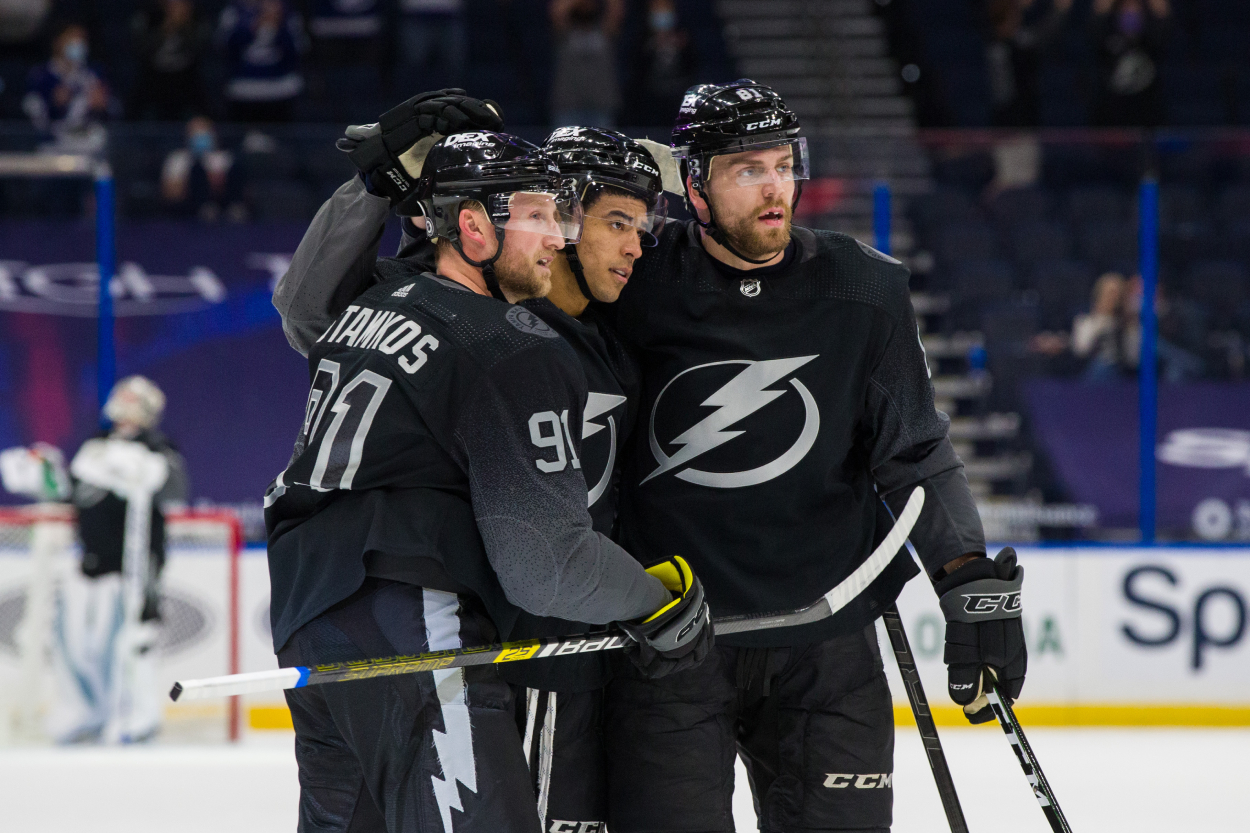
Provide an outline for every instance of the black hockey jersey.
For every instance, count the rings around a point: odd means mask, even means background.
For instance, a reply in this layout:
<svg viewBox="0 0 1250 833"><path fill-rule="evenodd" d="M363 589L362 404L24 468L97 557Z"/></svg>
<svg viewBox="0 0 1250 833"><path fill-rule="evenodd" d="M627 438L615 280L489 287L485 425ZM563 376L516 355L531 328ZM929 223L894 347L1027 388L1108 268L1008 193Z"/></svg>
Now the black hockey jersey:
<svg viewBox="0 0 1250 833"><path fill-rule="evenodd" d="M577 426L587 398L583 373L574 353L556 332L528 310L484 297L399 261L383 260L377 267L385 280L357 298L315 344L309 354L311 390L291 464L270 486L266 501L275 649L281 649L294 630L357 590L367 573L399 575L422 586L477 595L486 605L503 637L510 638L519 610L572 620L602 622L639 617L664 604L671 596L629 556L591 528Z"/></svg>
<svg viewBox="0 0 1250 833"><path fill-rule="evenodd" d="M638 402L638 381L636 369L620 339L592 305L580 318L573 318L544 298L522 302L525 307L535 313L566 340L577 355L587 380L588 396L579 429L581 433L580 464L587 486L587 502L595 531L611 536L616 526L618 489L621 466L620 452L632 427ZM592 690L602 686L609 677L608 657L600 652L572 657L551 658L501 666L502 675L511 682L546 690L571 691ZM585 633L591 625L521 613L512 632L517 638Z"/></svg>
<svg viewBox="0 0 1250 833"><path fill-rule="evenodd" d="M898 512L914 485L925 486L927 502L911 538L930 573L962 553L984 551L983 534L960 462L947 438L948 418L937 410L908 290L908 272L901 264L840 233L794 228L795 252L783 269L731 276L704 252L693 224L669 223L658 245L639 262L627 287L610 313L641 364L642 387L639 420L627 458L621 493L621 543L647 565L680 552L703 582L714 616L792 609L812 603L855 569L870 552L875 539L878 492ZM834 618L801 628L741 634L723 641L739 645L784 645L824 638L863 627L880 613L917 569L904 550L859 598Z"/></svg>

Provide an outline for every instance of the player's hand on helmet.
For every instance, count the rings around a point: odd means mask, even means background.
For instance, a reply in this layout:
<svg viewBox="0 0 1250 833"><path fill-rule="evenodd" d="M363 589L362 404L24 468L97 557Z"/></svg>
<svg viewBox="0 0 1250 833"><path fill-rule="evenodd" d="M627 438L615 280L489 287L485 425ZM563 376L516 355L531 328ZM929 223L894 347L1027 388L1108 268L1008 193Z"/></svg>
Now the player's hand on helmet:
<svg viewBox="0 0 1250 833"><path fill-rule="evenodd" d="M965 563L937 582L935 587L946 622L944 661L948 667L948 689L951 699L962 706L971 724L984 723L995 718L984 693L988 675L997 680L1002 691L1013 700L1020 694L1026 674L1027 654L1021 619L1021 592L1023 568L1017 565L1015 551L1008 546L993 559L979 557Z"/></svg>
<svg viewBox="0 0 1250 833"><path fill-rule="evenodd" d="M701 583L683 558L675 557L647 568L647 572L659 579L675 596L672 602L640 621L617 623L634 641L625 650L644 675L652 678L664 676L696 666L705 658L713 643L712 626Z"/></svg>
<svg viewBox="0 0 1250 833"><path fill-rule="evenodd" d="M386 112L375 124L349 126L336 144L367 178L372 191L388 197L393 205L398 205L412 193L419 178L424 155L438 138L460 132L479 130L500 131L503 127L501 109L492 101L468 97L463 89L449 88L417 95Z"/></svg>

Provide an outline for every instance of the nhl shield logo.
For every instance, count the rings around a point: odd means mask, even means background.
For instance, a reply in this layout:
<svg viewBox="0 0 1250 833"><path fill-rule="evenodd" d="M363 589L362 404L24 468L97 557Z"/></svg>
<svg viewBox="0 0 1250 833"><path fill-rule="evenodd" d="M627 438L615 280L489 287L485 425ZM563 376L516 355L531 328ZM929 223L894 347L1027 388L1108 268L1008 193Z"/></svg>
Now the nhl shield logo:
<svg viewBox="0 0 1250 833"><path fill-rule="evenodd" d="M761 291L761 280L757 278L743 278L740 283L740 291L744 296L753 298L759 295Z"/></svg>

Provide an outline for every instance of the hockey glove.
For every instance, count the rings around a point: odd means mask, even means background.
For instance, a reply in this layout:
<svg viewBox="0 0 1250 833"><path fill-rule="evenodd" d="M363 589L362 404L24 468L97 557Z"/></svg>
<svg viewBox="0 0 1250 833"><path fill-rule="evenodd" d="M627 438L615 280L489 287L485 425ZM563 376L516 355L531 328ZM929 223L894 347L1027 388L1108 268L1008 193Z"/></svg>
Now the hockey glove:
<svg viewBox="0 0 1250 833"><path fill-rule="evenodd" d="M1023 568L1017 565L1014 549L1004 548L995 559L977 558L962 565L935 584L946 623L944 660L948 667L948 688L951 699L961 705L970 722L977 725L995 718L983 691L986 672L997 679L1003 691L1013 700L1021 693L1027 666L1027 653L1021 620L1021 592Z"/></svg>
<svg viewBox="0 0 1250 833"><path fill-rule="evenodd" d="M712 645L713 635L710 617L701 584L685 560L678 555L668 560L647 568L646 572L660 579L667 589L676 594L674 600L640 622L622 622L618 624L634 641L626 650L632 661L647 677L656 678L694 667L703 661Z"/></svg>
<svg viewBox="0 0 1250 833"><path fill-rule="evenodd" d="M350 126L336 144L366 177L372 192L385 195L395 207L412 193L420 174L424 154L440 137L468 130L502 131L503 120L497 103L468 97L463 89L449 88L417 95L383 114L376 124Z"/></svg>

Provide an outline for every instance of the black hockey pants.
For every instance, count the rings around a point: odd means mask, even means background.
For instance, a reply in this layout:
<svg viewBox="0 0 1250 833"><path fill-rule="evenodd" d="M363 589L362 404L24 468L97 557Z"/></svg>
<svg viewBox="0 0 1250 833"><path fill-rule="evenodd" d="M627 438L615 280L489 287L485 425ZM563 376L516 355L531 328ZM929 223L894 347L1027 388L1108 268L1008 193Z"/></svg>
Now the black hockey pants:
<svg viewBox="0 0 1250 833"><path fill-rule="evenodd" d="M851 831L887 833L892 820L893 710L874 628L857 634L792 648L742 648L718 646L703 664L691 670L655 680L643 679L624 661L606 691L604 729L607 749L609 796L608 828L613 833L709 833L735 830L732 809L735 755L742 755L750 781L762 833L800 833L804 831Z"/></svg>
<svg viewBox="0 0 1250 833"><path fill-rule="evenodd" d="M296 752L301 790L298 830L302 833L534 833L540 831L529 774L516 727L510 687L498 677L495 668L478 666L303 688L286 692L296 732ZM486 644L496 640L492 624L474 601L449 593L370 578L359 592L299 629L278 656L282 666L309 665Z"/></svg>

